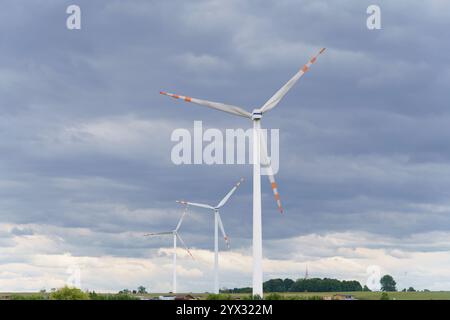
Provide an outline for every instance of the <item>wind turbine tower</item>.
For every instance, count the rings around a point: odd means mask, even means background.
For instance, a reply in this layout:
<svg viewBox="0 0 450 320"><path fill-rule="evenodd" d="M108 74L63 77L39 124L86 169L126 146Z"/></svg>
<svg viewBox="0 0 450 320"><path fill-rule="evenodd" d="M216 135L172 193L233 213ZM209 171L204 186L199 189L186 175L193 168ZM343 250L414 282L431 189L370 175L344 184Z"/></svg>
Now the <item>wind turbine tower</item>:
<svg viewBox="0 0 450 320"><path fill-rule="evenodd" d="M267 168L267 174L280 212L282 212L282 208L279 196L278 190L270 164L270 160L267 155L264 148L265 144L264 135L261 135L261 120L264 114L276 107L282 99L293 86L310 68L316 61L318 57L326 50L323 48L313 57L283 86L261 107L254 109L251 113L238 106L204 100L160 91L161 94L221 111L234 115L246 118L251 120L253 124L253 227L253 295L259 295L262 299L263 295L262 247L261 190L261 161Z"/></svg>

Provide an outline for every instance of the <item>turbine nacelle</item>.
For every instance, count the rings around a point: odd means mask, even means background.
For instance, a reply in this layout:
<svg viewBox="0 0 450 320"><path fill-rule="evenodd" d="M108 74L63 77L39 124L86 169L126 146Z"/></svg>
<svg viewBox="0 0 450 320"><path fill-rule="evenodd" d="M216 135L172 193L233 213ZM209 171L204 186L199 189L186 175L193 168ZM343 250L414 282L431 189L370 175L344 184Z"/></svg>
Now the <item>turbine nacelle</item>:
<svg viewBox="0 0 450 320"><path fill-rule="evenodd" d="M262 118L263 111L262 113L261 109L255 109L252 111L252 115L251 119L254 120L258 120Z"/></svg>

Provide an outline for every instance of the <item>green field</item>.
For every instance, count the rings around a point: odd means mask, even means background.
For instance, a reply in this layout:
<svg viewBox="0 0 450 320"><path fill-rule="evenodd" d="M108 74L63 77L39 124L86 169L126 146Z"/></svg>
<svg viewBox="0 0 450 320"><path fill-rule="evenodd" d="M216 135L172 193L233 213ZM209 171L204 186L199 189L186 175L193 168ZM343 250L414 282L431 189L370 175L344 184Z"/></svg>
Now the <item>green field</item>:
<svg viewBox="0 0 450 320"><path fill-rule="evenodd" d="M291 299L296 300L306 300L315 297L332 297L337 294L352 295L355 299L362 300L380 300L382 293L380 292L362 292L309 292L291 293L293 292L285 293L279 293L284 299L289 300ZM438 291L434 292L389 292L388 295L391 300L450 300L450 291ZM250 296L247 294L231 294L232 298L246 299ZM206 299L208 295L206 294L190 294L201 299ZM270 296L270 293L266 293L265 297ZM147 296L159 296L150 294Z"/></svg>
<svg viewBox="0 0 450 320"><path fill-rule="evenodd" d="M306 292L294 293L291 292L287 293L278 293L284 300L306 300L321 297L332 297L337 294L352 295L355 299L362 300L380 300L382 293L378 292ZM450 300L450 291L437 291L433 292L389 292L388 295L391 300ZM0 300L15 298L26 299L48 299L49 294L31 293L0 293ZM168 294L156 293L150 293L148 294L143 294L131 295L137 299L146 298L146 299L153 298L163 295L167 295ZM222 296L227 296L232 299L238 299L242 300L249 299L249 294L225 294ZM197 294L193 293L187 293L201 300L206 300L209 294L205 293L201 293ZM265 294L265 298L270 297L270 294ZM112 294L106 294L109 296L116 296ZM182 296L186 294L178 294Z"/></svg>
<svg viewBox="0 0 450 320"><path fill-rule="evenodd" d="M440 291L438 292L389 292L388 295L390 299L394 300L450 300L450 291ZM331 297L337 294L345 294L352 295L355 299L362 300L379 300L382 293L378 292L343 292L339 293L335 292L322 292L318 293L284 293L280 294L288 299L291 297L303 297L306 299L309 297L317 296L324 297Z"/></svg>

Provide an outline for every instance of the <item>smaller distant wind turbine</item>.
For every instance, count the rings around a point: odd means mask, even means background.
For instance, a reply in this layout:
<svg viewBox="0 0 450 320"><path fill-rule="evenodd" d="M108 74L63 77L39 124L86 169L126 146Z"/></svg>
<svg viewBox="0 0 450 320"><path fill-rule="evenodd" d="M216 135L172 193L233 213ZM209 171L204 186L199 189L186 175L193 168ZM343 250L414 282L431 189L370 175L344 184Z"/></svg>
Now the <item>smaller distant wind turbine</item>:
<svg viewBox="0 0 450 320"><path fill-rule="evenodd" d="M229 240L225 232L219 211L227 202L232 195L237 189L241 183L245 179L241 178L239 182L234 185L233 187L225 196L216 206L212 206L207 204L196 203L184 201L176 201L179 203L188 206L192 206L199 207L212 210L214 213L214 248L215 252L214 267L214 293L219 294L219 281L218 250L218 228L220 227L223 236L227 246L229 249Z"/></svg>
<svg viewBox="0 0 450 320"><path fill-rule="evenodd" d="M186 206L181 217L175 229L171 231L164 232L150 233L144 235L147 236L155 236L172 235L173 237L173 293L177 293L177 275L176 271L177 259L177 239L180 241L184 248L190 256L194 259L193 255L191 253L186 245L186 244L181 237L178 232L184 218L187 212Z"/></svg>

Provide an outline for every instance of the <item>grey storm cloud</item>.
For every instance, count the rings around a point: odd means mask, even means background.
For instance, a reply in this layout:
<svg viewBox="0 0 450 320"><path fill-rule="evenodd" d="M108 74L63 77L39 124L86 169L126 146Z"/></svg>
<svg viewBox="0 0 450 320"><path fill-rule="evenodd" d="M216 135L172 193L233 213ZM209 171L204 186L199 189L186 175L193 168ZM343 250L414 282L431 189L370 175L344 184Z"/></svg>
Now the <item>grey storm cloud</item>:
<svg viewBox="0 0 450 320"><path fill-rule="evenodd" d="M5 230L0 229L0 244L8 247L13 239L46 235L56 243L48 252L69 252L76 256L111 256L141 258L167 244L163 238L152 241L141 236L146 232L172 229L182 211L174 201L180 199L216 203L241 176L247 179L223 212L223 219L235 249L246 253L251 243L251 166L175 166L170 159L170 133L177 128L192 129L194 120L202 120L205 127L228 128L248 128L250 123L224 114L172 100L157 94L161 90L240 105L249 110L262 104L304 63L322 46L329 49L263 122L265 128L280 128L280 170L277 178L286 213L281 217L277 212L268 182L263 180L264 237L268 242L267 254L288 259L293 249L279 244L296 237L350 232L389 240L369 244L362 240L359 245L373 249L384 249L397 256L409 251L441 251L449 248L431 245L434 238L439 245L450 228L450 166L448 89L450 82L450 60L448 53L450 6L442 1L377 1L382 10L382 30L370 31L366 28L366 8L372 1L283 0L272 2L258 1L76 1L82 10L82 30L70 31L65 28L66 8L72 1L46 1L35 2L3 1L0 19L0 222L5 224ZM183 228L184 238L195 248L210 250L212 245L212 218L205 212L193 209ZM303 259L349 253L327 245L325 240L323 249L305 250ZM358 246L356 238L345 246Z"/></svg>

